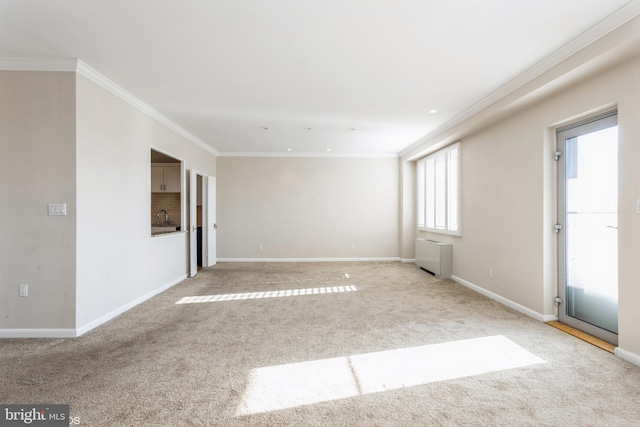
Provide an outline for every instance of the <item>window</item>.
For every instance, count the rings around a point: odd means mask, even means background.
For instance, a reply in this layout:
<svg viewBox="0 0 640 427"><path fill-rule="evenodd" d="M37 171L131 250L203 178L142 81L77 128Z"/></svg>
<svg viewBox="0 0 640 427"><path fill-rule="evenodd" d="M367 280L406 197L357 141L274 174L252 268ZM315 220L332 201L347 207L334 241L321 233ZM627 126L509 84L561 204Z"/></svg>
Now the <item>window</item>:
<svg viewBox="0 0 640 427"><path fill-rule="evenodd" d="M182 223L184 218L182 191L183 185L183 162L169 155L165 154L151 148L151 207L150 214L151 236L157 236L184 230Z"/></svg>
<svg viewBox="0 0 640 427"><path fill-rule="evenodd" d="M419 229L450 234L460 235L460 168L459 143L455 143L422 159L417 162L417 216Z"/></svg>

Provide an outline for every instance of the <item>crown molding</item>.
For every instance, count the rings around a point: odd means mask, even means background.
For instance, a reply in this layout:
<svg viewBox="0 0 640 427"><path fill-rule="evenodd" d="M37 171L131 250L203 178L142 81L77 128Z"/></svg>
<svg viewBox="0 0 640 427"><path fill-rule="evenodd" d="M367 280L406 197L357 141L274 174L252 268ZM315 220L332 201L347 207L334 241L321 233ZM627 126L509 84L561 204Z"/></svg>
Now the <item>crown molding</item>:
<svg viewBox="0 0 640 427"><path fill-rule="evenodd" d="M398 257L364 257L362 258L217 258L217 262L241 263L252 262L279 263L284 262L286 263L295 262L398 262L402 259Z"/></svg>
<svg viewBox="0 0 640 427"><path fill-rule="evenodd" d="M520 88L605 36L640 15L640 0L631 0L608 16L576 37L536 64L520 74L501 87L466 110L421 138L406 148L400 151L399 157L403 158L411 156L421 149L424 149L427 144L436 142L438 138L446 133Z"/></svg>
<svg viewBox="0 0 640 427"><path fill-rule="evenodd" d="M163 115L141 100L83 62L78 59L77 73L87 78L149 116L201 148L216 156L219 154L216 150L197 137Z"/></svg>
<svg viewBox="0 0 640 427"><path fill-rule="evenodd" d="M74 72L85 77L99 86L120 98L134 107L199 147L216 156L219 155L218 151L165 116L105 76L78 59L50 58L0 58L0 71L36 71L59 72Z"/></svg>
<svg viewBox="0 0 640 427"><path fill-rule="evenodd" d="M398 159L399 155L396 153L300 153L288 152L284 153L262 152L222 152L217 155L220 157L259 157L282 158L389 158Z"/></svg>

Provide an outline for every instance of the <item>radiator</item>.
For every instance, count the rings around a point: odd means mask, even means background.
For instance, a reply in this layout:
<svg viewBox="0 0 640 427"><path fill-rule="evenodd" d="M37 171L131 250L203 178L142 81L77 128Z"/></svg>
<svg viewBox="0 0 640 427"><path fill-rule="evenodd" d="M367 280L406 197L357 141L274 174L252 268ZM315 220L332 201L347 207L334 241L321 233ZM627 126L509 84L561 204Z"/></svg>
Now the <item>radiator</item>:
<svg viewBox="0 0 640 427"><path fill-rule="evenodd" d="M415 253L416 265L442 279L450 279L452 272L452 245L448 243L444 243L431 240L417 238L415 245Z"/></svg>

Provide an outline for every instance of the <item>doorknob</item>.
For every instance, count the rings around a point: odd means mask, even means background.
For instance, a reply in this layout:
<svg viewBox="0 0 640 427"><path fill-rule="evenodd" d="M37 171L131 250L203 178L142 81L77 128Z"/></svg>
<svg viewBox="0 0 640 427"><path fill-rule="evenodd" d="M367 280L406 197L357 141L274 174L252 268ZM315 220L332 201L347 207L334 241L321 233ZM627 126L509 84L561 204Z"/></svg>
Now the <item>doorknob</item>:
<svg viewBox="0 0 640 427"><path fill-rule="evenodd" d="M217 225L215 222L213 226L214 230L217 230Z"/></svg>
<svg viewBox="0 0 640 427"><path fill-rule="evenodd" d="M192 225L192 231L196 231L196 225Z"/></svg>

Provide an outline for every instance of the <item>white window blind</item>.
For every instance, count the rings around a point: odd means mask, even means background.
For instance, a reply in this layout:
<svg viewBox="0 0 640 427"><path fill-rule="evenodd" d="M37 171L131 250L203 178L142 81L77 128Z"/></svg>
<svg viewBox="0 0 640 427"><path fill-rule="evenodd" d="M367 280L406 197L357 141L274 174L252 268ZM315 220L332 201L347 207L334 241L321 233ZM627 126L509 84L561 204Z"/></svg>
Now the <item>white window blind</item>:
<svg viewBox="0 0 640 427"><path fill-rule="evenodd" d="M425 194L425 162L420 163L420 161L417 165L417 188L418 194ZM424 225L426 220L425 215L425 199L423 196L422 198L418 197L417 202L417 207L418 223Z"/></svg>
<svg viewBox="0 0 640 427"><path fill-rule="evenodd" d="M417 162L417 210L418 228L423 229L456 234L460 232L459 210L460 190L459 142L432 154L422 159Z"/></svg>

